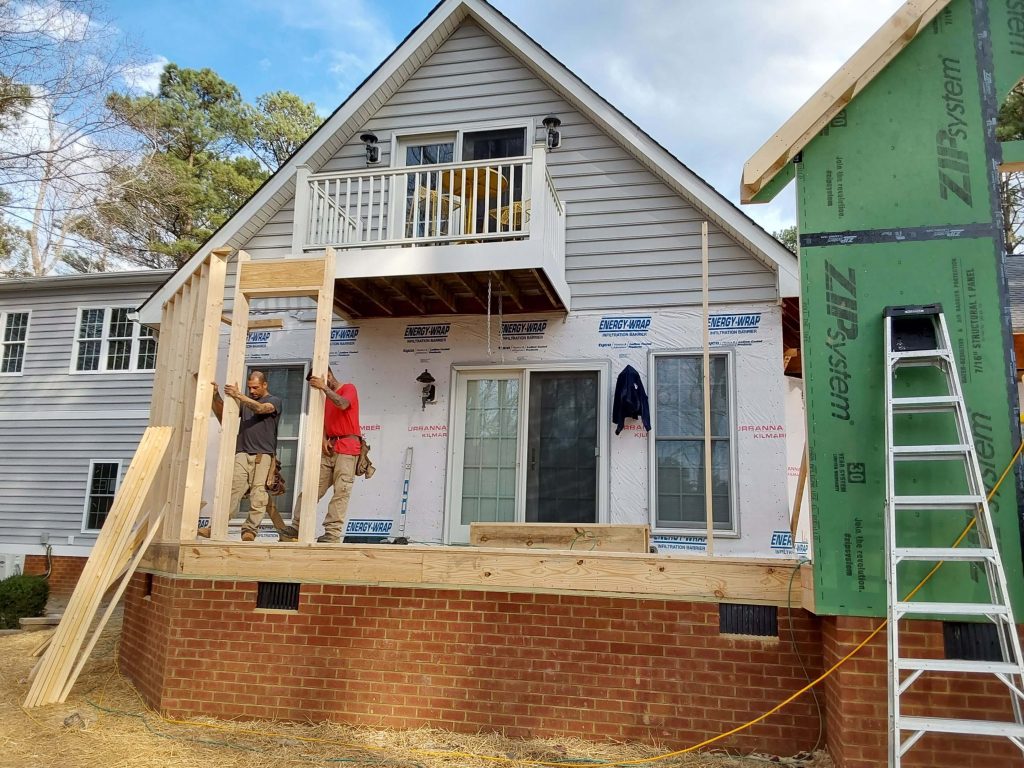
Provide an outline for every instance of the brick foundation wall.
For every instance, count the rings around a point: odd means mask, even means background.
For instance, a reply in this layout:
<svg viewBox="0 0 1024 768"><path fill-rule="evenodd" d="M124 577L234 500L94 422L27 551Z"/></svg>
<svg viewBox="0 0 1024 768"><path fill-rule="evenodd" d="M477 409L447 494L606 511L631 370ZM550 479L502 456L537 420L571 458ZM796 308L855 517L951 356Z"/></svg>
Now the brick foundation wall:
<svg viewBox="0 0 1024 768"><path fill-rule="evenodd" d="M87 561L87 557L59 556L52 556L52 569L49 577L50 591L51 597L62 598L69 598L75 587ZM25 555L24 574L42 574L46 572L47 564L47 559L45 555Z"/></svg>
<svg viewBox="0 0 1024 768"><path fill-rule="evenodd" d="M876 768L887 764L887 639L884 631L824 683L829 751L838 768ZM902 710L908 716L938 716L952 718L1013 720L1007 688L993 678L986 680L959 675L927 673L901 698ZM903 758L902 765L909 768L1024 768L1024 756L1006 739L927 734ZM879 619L844 617L822 618L824 661L829 667L848 653L878 625ZM942 622L908 621L903 624L900 635L902 655L923 658L944 658Z"/></svg>
<svg viewBox="0 0 1024 768"><path fill-rule="evenodd" d="M638 740L682 747L735 727L765 711L805 682L789 640L786 609L778 610L782 640L719 635L717 604L647 599L303 584L298 613L256 611L256 583L152 577L152 595L144 599L145 574L137 574L126 596L125 629L120 648L122 668L150 703L171 715L338 721L388 728L413 728L429 725L459 731L499 730L516 737L575 735L593 739ZM768 720L718 745L788 755L814 746L820 725L812 699L807 695ZM818 619L799 609L792 614L797 641L812 676L821 671L821 638Z"/></svg>

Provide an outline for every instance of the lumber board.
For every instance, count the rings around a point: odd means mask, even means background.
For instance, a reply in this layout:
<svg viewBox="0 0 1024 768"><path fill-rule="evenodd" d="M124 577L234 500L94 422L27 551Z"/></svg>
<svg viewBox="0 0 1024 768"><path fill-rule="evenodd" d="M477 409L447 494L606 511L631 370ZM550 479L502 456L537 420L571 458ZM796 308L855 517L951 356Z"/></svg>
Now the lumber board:
<svg viewBox="0 0 1024 768"><path fill-rule="evenodd" d="M787 606L790 577L798 562L791 559L746 559L684 555L593 552L584 553L460 547L281 543L196 541L181 544L179 578L212 578L255 581L296 581L304 583L359 584L563 594L597 594L619 596L643 596L706 602L735 602ZM795 579L791 605L800 608L802 591Z"/></svg>
<svg viewBox="0 0 1024 768"><path fill-rule="evenodd" d="M485 547L561 550L648 553L650 548L650 534L648 525L592 524L527 523L488 523L472 522L470 526L470 545Z"/></svg>
<svg viewBox="0 0 1024 768"><path fill-rule="evenodd" d="M283 320L279 318L263 318L261 319L250 319L247 326L249 330L260 329L281 329L285 326ZM222 312L220 322L231 327L232 322L232 318L231 314Z"/></svg>
<svg viewBox="0 0 1024 768"><path fill-rule="evenodd" d="M193 367L194 345L193 331L198 300L202 293L204 263L181 287L181 306L183 311L175 328L175 344L177 352L174 363L175 376L169 398L171 406L168 422L174 429L166 460L168 468L169 485L166 495L159 498L172 500L172 514L164 518L168 537L177 537L180 526L180 511L184 493L183 478L186 456L187 436L184 429L185 415L190 410L190 402L195 392L189 393L190 373Z"/></svg>
<svg viewBox="0 0 1024 768"><path fill-rule="evenodd" d="M165 515L170 507L170 502L167 502L154 520L149 521L147 534L141 544L136 547L130 563L124 571L118 578L117 588L109 600L106 608L92 632L90 639L79 655L78 660L73 670L67 678L58 701L63 703L66 699L82 671L123 594L146 550L153 540Z"/></svg>
<svg viewBox="0 0 1024 768"><path fill-rule="evenodd" d="M172 574L177 574L179 570L179 553L180 547L178 543L162 543L158 542L153 544L147 549L138 569L153 573Z"/></svg>
<svg viewBox="0 0 1024 768"><path fill-rule="evenodd" d="M229 510L236 439L238 434L240 417L239 406L233 398L225 397L221 421L221 431L216 470L218 474L214 501L211 513L211 538L226 539L229 519L234 510ZM245 348L249 310L249 303L242 290L236 286L232 311L232 324L229 341L228 357L225 382L244 386ZM249 261L249 254L239 250L237 257L237 270L240 274ZM196 532L190 532L193 539Z"/></svg>
<svg viewBox="0 0 1024 768"><path fill-rule="evenodd" d="M154 479L154 472L163 459L173 436L173 428L168 426L151 426L146 429L86 564L51 643L40 660L39 672L32 683L24 703L25 708L57 702L78 652L102 598L120 565L123 550L128 544Z"/></svg>
<svg viewBox="0 0 1024 768"><path fill-rule="evenodd" d="M702 280L703 332L703 349L702 372L704 431L703 449L704 465L704 493L706 524L706 554L713 557L714 547L713 495L713 465L711 423L711 379L709 326L710 322L709 304L708 223L705 219L701 226Z"/></svg>
<svg viewBox="0 0 1024 768"><path fill-rule="evenodd" d="M741 186L741 202L750 203L776 174L855 97L906 47L920 29L924 29L948 4L949 0L909 0L847 60L833 76L793 114L775 134L747 160L743 168Z"/></svg>
<svg viewBox="0 0 1024 768"><path fill-rule="evenodd" d="M302 441L300 498L296 500L300 510L299 541L310 544L313 540L317 522L316 511L318 501L319 465L325 403L326 398L322 393L314 392L308 399L307 427ZM328 368L335 273L335 251L328 247L323 258L317 260L320 286L317 296L317 312L311 370L314 375L325 377Z"/></svg>
<svg viewBox="0 0 1024 768"><path fill-rule="evenodd" d="M285 295L279 291L304 290L317 294L322 284L324 263L323 259L317 258L310 259L289 258L259 261L250 261L239 268L238 287L245 295L263 294L268 292L275 297Z"/></svg>
<svg viewBox="0 0 1024 768"><path fill-rule="evenodd" d="M805 439L804 449L802 453L801 462L798 475L794 505L791 516L790 529L792 539L795 545L796 539L802 508L803 497L807 479L809 461L807 444Z"/></svg>
<svg viewBox="0 0 1024 768"><path fill-rule="evenodd" d="M202 298L196 309L200 315L199 328L193 339L197 355L195 376L185 383L193 389L190 415L186 427L188 436L187 453L185 458L184 477L179 479L183 486L178 533L180 538L191 538L197 531L206 463L207 443L212 395L212 382L216 374L219 333L219 319L223 309L226 274L226 254L215 252L211 255L202 293Z"/></svg>

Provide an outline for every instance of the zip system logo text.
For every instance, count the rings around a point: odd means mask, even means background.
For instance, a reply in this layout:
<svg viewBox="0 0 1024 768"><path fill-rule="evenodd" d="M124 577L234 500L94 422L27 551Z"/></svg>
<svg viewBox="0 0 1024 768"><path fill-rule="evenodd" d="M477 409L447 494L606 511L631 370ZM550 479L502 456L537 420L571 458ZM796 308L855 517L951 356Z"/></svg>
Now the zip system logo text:
<svg viewBox="0 0 1024 768"><path fill-rule="evenodd" d="M856 274L852 267L847 269L845 274L830 262L825 261L825 283L827 312L834 320L834 326L826 329L826 345L828 349L829 383L833 418L845 421L851 420L849 393L852 374L847 356L847 345L849 341L857 338L859 328L857 310Z"/></svg>
<svg viewBox="0 0 1024 768"><path fill-rule="evenodd" d="M967 205L972 207L972 200L969 159L967 151L959 145L958 141L968 141L968 125L965 119L967 112L963 96L964 92L960 61L952 57L943 57L942 61L943 95L947 125L936 133L937 168L940 185L939 194L943 200L948 200L950 192Z"/></svg>

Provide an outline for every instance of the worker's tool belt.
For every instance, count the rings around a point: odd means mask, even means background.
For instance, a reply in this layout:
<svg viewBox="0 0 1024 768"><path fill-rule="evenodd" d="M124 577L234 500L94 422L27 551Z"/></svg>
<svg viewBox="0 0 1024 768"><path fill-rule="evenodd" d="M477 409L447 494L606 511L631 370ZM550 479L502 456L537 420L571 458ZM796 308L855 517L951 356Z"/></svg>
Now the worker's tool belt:
<svg viewBox="0 0 1024 768"><path fill-rule="evenodd" d="M342 439L351 438L358 439L360 443L360 452L358 455L356 464L355 475L359 476L363 476L367 479L371 478L375 472L375 468L368 457L370 447L362 435L339 435L335 436L327 436L326 439L328 451L334 454L334 446L336 441Z"/></svg>

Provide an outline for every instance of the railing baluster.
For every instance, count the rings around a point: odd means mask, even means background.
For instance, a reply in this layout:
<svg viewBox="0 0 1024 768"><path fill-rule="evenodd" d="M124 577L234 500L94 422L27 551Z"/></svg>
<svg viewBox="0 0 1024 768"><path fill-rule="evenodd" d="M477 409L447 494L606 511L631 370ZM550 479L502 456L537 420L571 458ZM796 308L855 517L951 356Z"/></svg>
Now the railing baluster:
<svg viewBox="0 0 1024 768"><path fill-rule="evenodd" d="M467 234L466 229L467 216L470 214L466 201L466 182L467 172L465 168L460 173L460 208L462 221L461 234Z"/></svg>
<svg viewBox="0 0 1024 768"><path fill-rule="evenodd" d="M388 187L387 181L388 179L387 175L382 173L381 176L381 182L380 195L378 203L378 213L377 236L378 241L384 240L384 214L386 195L386 191Z"/></svg>
<svg viewBox="0 0 1024 768"><path fill-rule="evenodd" d="M414 238L419 237L419 216L420 210L419 199L421 183L419 170L414 173L414 181L412 197L413 213L412 232L408 236Z"/></svg>
<svg viewBox="0 0 1024 768"><path fill-rule="evenodd" d="M336 179L333 186L334 190L334 231L332 241L338 243L343 242L344 235L343 226L344 222L340 205L340 193L341 183L340 179Z"/></svg>
<svg viewBox="0 0 1024 768"><path fill-rule="evenodd" d="M447 199L448 205L447 228L446 235L451 236L453 228L454 204L454 171L449 170L448 172L448 186Z"/></svg>
<svg viewBox="0 0 1024 768"><path fill-rule="evenodd" d="M490 230L489 222L490 204L490 189L493 170L490 166L484 167L484 205L483 228L483 234L488 234Z"/></svg>
<svg viewBox="0 0 1024 768"><path fill-rule="evenodd" d="M362 201L363 177L359 176L357 180L356 199L356 209L357 215L355 221L355 242L362 242L362 222L363 218Z"/></svg>
<svg viewBox="0 0 1024 768"><path fill-rule="evenodd" d="M351 176L346 179L345 206L345 217L343 221L343 225L345 234L343 240L343 241L347 243L352 241L349 239L350 233L351 211Z"/></svg>

